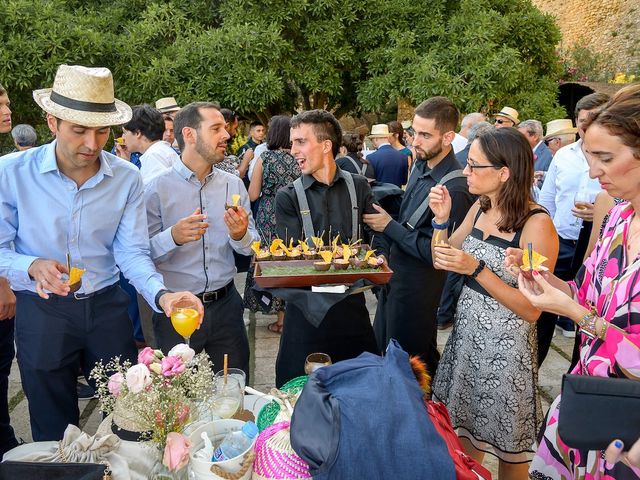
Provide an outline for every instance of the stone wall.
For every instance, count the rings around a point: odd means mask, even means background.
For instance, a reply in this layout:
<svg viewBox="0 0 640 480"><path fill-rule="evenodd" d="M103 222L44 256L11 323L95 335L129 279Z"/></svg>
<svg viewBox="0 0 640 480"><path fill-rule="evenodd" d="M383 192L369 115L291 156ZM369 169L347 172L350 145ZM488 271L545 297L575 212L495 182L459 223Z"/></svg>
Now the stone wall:
<svg viewBox="0 0 640 480"><path fill-rule="evenodd" d="M640 0L532 0L537 7L544 12L555 16L563 37L560 47L565 50L575 45L587 46L592 51L605 54L611 57L613 61L612 68L623 73L636 68L640 65Z"/></svg>

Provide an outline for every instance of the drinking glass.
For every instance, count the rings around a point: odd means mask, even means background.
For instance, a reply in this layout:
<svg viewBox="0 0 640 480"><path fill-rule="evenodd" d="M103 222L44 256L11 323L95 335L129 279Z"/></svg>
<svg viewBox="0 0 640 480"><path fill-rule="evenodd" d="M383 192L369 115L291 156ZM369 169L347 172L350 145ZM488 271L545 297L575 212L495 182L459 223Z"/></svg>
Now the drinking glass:
<svg viewBox="0 0 640 480"><path fill-rule="evenodd" d="M227 378L215 376L213 380L213 393L211 409L214 414L223 419L228 419L234 416L239 409L242 401L243 391L237 378L228 375Z"/></svg>
<svg viewBox="0 0 640 480"><path fill-rule="evenodd" d="M574 205L576 209L581 210L586 209L588 205L593 202L592 194L588 191L583 189L579 189L575 194L574 199ZM581 218L575 216L575 220L569 225L573 226L577 226L581 225Z"/></svg>
<svg viewBox="0 0 640 480"><path fill-rule="evenodd" d="M190 337L197 328L200 320L200 315L197 309L197 305L194 301L188 300L182 300L175 303L172 308L171 315L171 321L173 326L177 333L181 335L184 339L186 344L189 345Z"/></svg>
<svg viewBox="0 0 640 480"><path fill-rule="evenodd" d="M244 408L244 394L246 383L246 373L242 369L236 368L228 368L227 373L228 377L235 378L239 383L241 388L242 394L241 409ZM215 374L215 378L224 377L224 370L221 370L217 372Z"/></svg>
<svg viewBox="0 0 640 480"><path fill-rule="evenodd" d="M312 353L307 356L305 361L304 370L307 375L309 375L318 369L324 366L333 364L329 355L324 353Z"/></svg>

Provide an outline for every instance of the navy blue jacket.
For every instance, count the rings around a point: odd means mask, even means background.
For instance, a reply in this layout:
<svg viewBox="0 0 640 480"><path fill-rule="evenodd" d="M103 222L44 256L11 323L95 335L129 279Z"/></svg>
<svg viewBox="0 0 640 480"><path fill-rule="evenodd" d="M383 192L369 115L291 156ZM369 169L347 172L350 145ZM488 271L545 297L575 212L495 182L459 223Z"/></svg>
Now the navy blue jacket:
<svg viewBox="0 0 640 480"><path fill-rule="evenodd" d="M400 187L407 183L408 167L408 159L407 155L397 150L390 145L383 145L377 150L366 157L373 167L375 172L376 180L383 183L391 183Z"/></svg>

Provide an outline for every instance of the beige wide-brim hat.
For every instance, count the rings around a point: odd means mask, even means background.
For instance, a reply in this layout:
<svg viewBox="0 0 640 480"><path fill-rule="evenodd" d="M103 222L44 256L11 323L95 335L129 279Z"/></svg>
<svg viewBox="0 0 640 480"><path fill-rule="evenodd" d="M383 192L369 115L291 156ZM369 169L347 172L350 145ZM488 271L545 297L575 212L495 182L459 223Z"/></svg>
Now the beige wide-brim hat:
<svg viewBox="0 0 640 480"><path fill-rule="evenodd" d="M576 127L574 127L571 119L557 119L551 121L547 123L546 128L546 134L544 137L545 140L549 138L561 135L576 134L578 130Z"/></svg>
<svg viewBox="0 0 640 480"><path fill-rule="evenodd" d="M92 68L74 65L60 65L57 71L52 88L33 90L33 97L37 104L46 112L62 120L88 127L104 127L125 124L132 118L132 110L130 106L114 97L113 79L110 70L106 68Z"/></svg>
<svg viewBox="0 0 640 480"><path fill-rule="evenodd" d="M155 105L156 109L163 113L175 112L181 110L177 103L176 99L173 97L166 97L160 99L156 101Z"/></svg>
<svg viewBox="0 0 640 480"><path fill-rule="evenodd" d="M388 125L386 124L376 124L372 126L371 133L367 136L370 138L376 138L389 137L390 133L389 132Z"/></svg>
<svg viewBox="0 0 640 480"><path fill-rule="evenodd" d="M510 107L506 106L501 109L501 111L496 114L495 113L495 117L504 117L513 122L515 126L519 122L518 116L519 117L518 111Z"/></svg>

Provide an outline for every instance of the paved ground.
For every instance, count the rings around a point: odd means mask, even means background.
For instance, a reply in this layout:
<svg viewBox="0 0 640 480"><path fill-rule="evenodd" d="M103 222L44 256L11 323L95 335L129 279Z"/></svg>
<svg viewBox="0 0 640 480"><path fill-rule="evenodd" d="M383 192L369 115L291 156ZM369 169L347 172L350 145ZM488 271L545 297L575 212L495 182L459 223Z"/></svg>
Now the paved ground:
<svg viewBox="0 0 640 480"><path fill-rule="evenodd" d="M275 373L274 366L279 344L280 336L271 332L266 328L269 323L275 320L274 316L245 313L245 318L249 320L248 331L251 348L251 383L254 388L267 393L275 384ZM540 371L539 378L541 399L545 412L553 399L559 394L561 377L567 370L574 340L558 334L554 339L547 358ZM21 386L17 365L15 360L10 379L9 394L12 423L17 435L27 442L31 441L29 422L28 405ZM81 416L81 425L87 432L94 433L100 421L100 415L97 400L79 401ZM367 302L372 322L375 311L376 298L367 291ZM439 332L438 343L441 349L444 345L452 329ZM244 290L244 274L236 276L236 283L240 292ZM488 464L492 471L497 472L495 461Z"/></svg>

